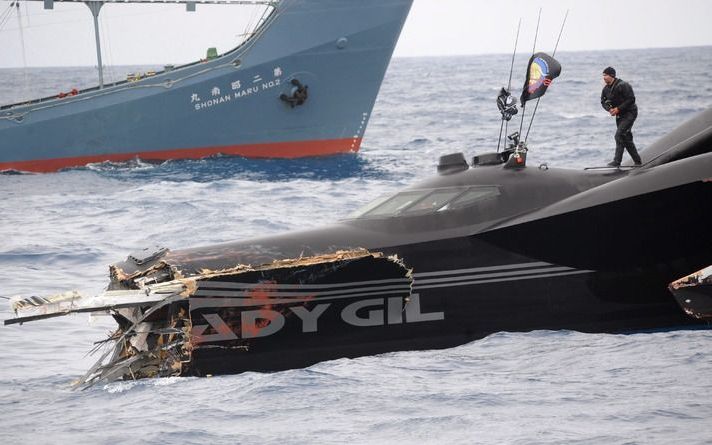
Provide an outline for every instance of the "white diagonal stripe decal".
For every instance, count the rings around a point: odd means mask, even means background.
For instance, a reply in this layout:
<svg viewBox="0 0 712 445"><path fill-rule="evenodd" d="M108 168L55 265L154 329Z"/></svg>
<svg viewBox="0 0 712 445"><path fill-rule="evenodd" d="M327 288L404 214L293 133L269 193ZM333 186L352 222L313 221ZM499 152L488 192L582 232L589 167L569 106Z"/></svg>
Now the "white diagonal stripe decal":
<svg viewBox="0 0 712 445"><path fill-rule="evenodd" d="M521 280L542 278L560 276L573 275L587 273L591 273L594 271L588 270L575 270L573 271L545 274L518 276L511 276L503 278L474 280L470 281L462 281L439 284L420 285L414 284L414 290L418 290L433 288L451 287L482 284L500 282L516 281Z"/></svg>
<svg viewBox="0 0 712 445"><path fill-rule="evenodd" d="M422 277L461 274L494 271L498 270L515 269L530 268L535 267L552 266L552 264L544 262L532 262L528 263L522 263L506 265L462 269L438 271L413 273L413 276L417 278Z"/></svg>
<svg viewBox="0 0 712 445"><path fill-rule="evenodd" d="M488 273L484 274L462 275L453 277L429 279L424 280L420 279L416 279L415 281L418 285L436 283L451 282L467 280L503 277L523 275L531 275L555 272L567 271L571 271L572 269L568 267L549 267L545 268L531 269L506 272Z"/></svg>

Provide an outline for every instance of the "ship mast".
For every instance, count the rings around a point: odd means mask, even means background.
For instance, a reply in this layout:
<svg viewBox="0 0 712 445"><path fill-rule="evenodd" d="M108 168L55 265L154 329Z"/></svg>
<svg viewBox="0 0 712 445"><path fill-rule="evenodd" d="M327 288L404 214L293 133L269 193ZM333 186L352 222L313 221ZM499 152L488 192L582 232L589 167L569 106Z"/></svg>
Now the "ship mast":
<svg viewBox="0 0 712 445"><path fill-rule="evenodd" d="M93 16L94 29L97 58L98 73L99 79L99 88L103 89L104 85L103 80L103 66L101 52L101 47L99 31L98 18L100 10L104 3L103 1L88 1L84 3L89 7L89 8ZM49 1L53 0L45 0L45 4Z"/></svg>
<svg viewBox="0 0 712 445"><path fill-rule="evenodd" d="M175 0L24 0L27 1L43 1L45 10L53 10L55 1L72 3L79 2L86 4L92 13L93 18L96 50L99 81L99 88L103 89L104 85L103 74L103 68L100 38L98 20L100 10L105 3L118 3L122 4L129 3L138 3L155 4L159 3L168 4L186 4L186 12L194 12L197 4L246 5L255 5L276 6L280 0Z"/></svg>

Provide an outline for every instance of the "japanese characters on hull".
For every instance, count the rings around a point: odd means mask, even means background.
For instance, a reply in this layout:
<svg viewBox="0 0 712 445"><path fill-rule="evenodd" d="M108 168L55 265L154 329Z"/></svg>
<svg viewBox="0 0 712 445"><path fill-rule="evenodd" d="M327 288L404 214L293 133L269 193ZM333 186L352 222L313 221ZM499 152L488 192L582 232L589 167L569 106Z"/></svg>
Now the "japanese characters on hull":
<svg viewBox="0 0 712 445"><path fill-rule="evenodd" d="M190 103L196 111L204 110L228 103L234 100L257 94L280 87L283 83L283 72L282 68L278 66L273 69L271 79L258 74L253 76L248 83L242 79L236 79L228 85L219 85L213 86L208 92L193 92L190 97Z"/></svg>

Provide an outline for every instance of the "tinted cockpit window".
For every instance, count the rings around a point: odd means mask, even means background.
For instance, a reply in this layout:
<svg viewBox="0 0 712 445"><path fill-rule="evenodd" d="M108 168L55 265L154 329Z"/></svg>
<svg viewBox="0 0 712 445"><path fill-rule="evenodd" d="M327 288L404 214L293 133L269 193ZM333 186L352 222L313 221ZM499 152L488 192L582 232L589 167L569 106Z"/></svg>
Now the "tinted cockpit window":
<svg viewBox="0 0 712 445"><path fill-rule="evenodd" d="M366 213L361 214L361 216L377 217L380 216L389 216L400 213L404 209L410 206L414 203L420 200L430 192L426 190L419 191L412 191L399 193Z"/></svg>
<svg viewBox="0 0 712 445"><path fill-rule="evenodd" d="M450 189L444 189L434 190L418 201L401 211L401 214L405 214L428 213L437 211L443 207L454 198L463 193L464 189L460 188L454 188Z"/></svg>
<svg viewBox="0 0 712 445"><path fill-rule="evenodd" d="M499 189L495 186L474 186L464 187L454 187L405 191L388 198L379 199L351 215L351 218L379 218L399 216L406 216L448 211L467 207L488 198L499 196Z"/></svg>
<svg viewBox="0 0 712 445"><path fill-rule="evenodd" d="M452 209L463 208L488 198L494 197L499 195L499 191L497 187L472 187L462 194L458 196L447 204L447 209ZM440 210L444 210L442 207Z"/></svg>

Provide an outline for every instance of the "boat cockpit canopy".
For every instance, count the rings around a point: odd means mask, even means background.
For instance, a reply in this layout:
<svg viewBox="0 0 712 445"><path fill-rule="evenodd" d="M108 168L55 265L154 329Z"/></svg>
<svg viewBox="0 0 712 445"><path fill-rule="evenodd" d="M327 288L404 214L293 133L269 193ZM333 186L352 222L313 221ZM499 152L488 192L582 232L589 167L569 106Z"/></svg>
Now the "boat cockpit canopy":
<svg viewBox="0 0 712 445"><path fill-rule="evenodd" d="M458 187L450 187L408 190L403 191L392 196L383 196L348 216L349 219L369 219L388 218L402 216L418 216L426 214L431 214L466 208L476 203L499 196L500 191L498 186L460 186Z"/></svg>

